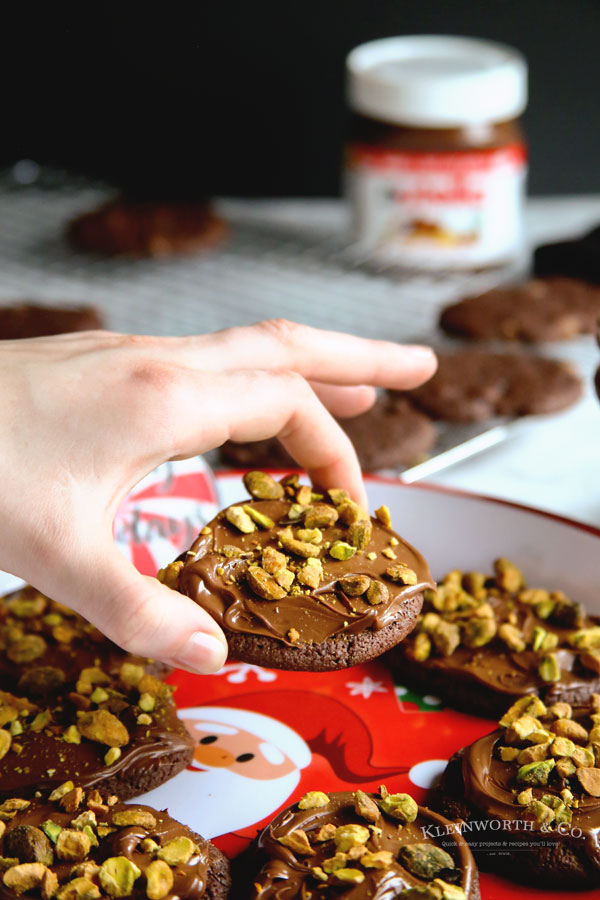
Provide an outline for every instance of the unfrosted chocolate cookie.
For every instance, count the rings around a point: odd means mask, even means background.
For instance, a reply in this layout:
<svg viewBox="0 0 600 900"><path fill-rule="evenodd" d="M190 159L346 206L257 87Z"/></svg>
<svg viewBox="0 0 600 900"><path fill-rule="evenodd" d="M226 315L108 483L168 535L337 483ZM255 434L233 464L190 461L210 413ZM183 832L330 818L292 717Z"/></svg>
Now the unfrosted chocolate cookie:
<svg viewBox="0 0 600 900"><path fill-rule="evenodd" d="M320 671L354 665L376 656L398 643L412 628L421 607L424 588L433 584L426 562L418 552L393 532L387 508L382 506L372 519L341 490L329 490L326 495L315 494L308 485L300 485L295 474L279 482L256 470L243 477L252 500L228 507L203 529L189 551L159 573L160 580L199 603L223 628L232 654L242 660L267 667Z"/></svg>
<svg viewBox="0 0 600 900"><path fill-rule="evenodd" d="M543 276L560 275L583 279L588 282L600 285L600 226L596 226L591 231L576 239L547 244L537 247L534 253L534 270L537 275Z"/></svg>
<svg viewBox="0 0 600 900"><path fill-rule="evenodd" d="M598 367L595 373L594 380L594 384L598 398L600 399L600 367ZM600 347L600 317L596 326L596 342Z"/></svg>
<svg viewBox="0 0 600 900"><path fill-rule="evenodd" d="M524 695L539 695L548 705L561 701L579 705L588 703L592 694L600 690L600 628L584 609L561 592L526 586L523 574L511 561L500 558L494 563L494 573L490 576L477 572L463 573L457 570L448 574L436 590L426 592L423 612L412 634L387 657L397 679L420 693L437 695L450 705L470 713L490 718L499 717L510 702Z"/></svg>
<svg viewBox="0 0 600 900"><path fill-rule="evenodd" d="M71 307L62 307L42 306L26 302L8 306L0 306L0 340L19 339L46 336L64 333L97 329L103 327L103 323L100 313L94 308L89 306Z"/></svg>
<svg viewBox="0 0 600 900"><path fill-rule="evenodd" d="M108 203L73 220L67 228L68 241L78 250L110 256L119 255L138 257L155 257L202 251L217 246L223 239L227 230L225 223L212 209L209 203L137 202L121 198Z"/></svg>
<svg viewBox="0 0 600 900"><path fill-rule="evenodd" d="M496 339L529 342L556 341L594 332L600 308L600 289L586 282L571 278L556 277L543 279L533 279L519 284L495 288L483 294L469 297L445 308L440 316L440 327L448 333L479 340L491 340Z"/></svg>
<svg viewBox="0 0 600 900"><path fill-rule="evenodd" d="M233 879L241 900L273 900L277 897L319 897L325 900L386 900L391 897L409 900L479 900L478 873L466 841L447 819L417 804L410 795L402 793L390 794L383 785L379 793L310 791L297 803L284 810L261 833L240 866L239 880Z"/></svg>
<svg viewBox="0 0 600 900"><path fill-rule="evenodd" d="M438 353L438 369L430 381L406 394L410 401L435 419L453 422L470 422L483 421L499 416L516 417L525 415L557 412L570 406L580 398L582 390L581 380L570 364L559 360L517 354L491 353L478 349L457 351L456 353Z"/></svg>
<svg viewBox="0 0 600 900"><path fill-rule="evenodd" d="M418 461L430 451L436 439L436 430L430 418L413 407L405 398L386 394L381 396L370 410L353 418L337 419L340 425L350 438L355 448L363 471L408 466ZM220 449L221 460L238 467L281 468L293 467L297 465L276 438L261 441L241 443L228 441Z"/></svg>
<svg viewBox="0 0 600 900"><path fill-rule="evenodd" d="M223 854L212 844L169 816L167 812L140 805L126 805L105 790L84 791L80 785L69 781L57 787L47 799L25 799L16 792L0 806L3 824L0 845L2 864L0 895L4 900L13 900L23 894L43 900L96 900L101 897L141 900L226 900L230 885L229 864Z"/></svg>
<svg viewBox="0 0 600 900"><path fill-rule="evenodd" d="M164 678L171 670L166 664L134 656L126 652L109 640L89 622L70 609L49 599L29 585L0 599L0 689L37 699L73 689L82 669L98 665L110 675L117 675L124 661L143 665L150 674Z"/></svg>
<svg viewBox="0 0 600 900"><path fill-rule="evenodd" d="M600 696L595 696L593 704L584 709L574 709L564 702L547 707L536 697L522 698L508 710L500 720L500 728L463 749L450 760L434 803L447 817L462 820L461 831L470 845L480 868L499 872L506 877L542 888L563 888L572 891L600 886L600 713Z"/></svg>
<svg viewBox="0 0 600 900"><path fill-rule="evenodd" d="M19 796L29 798L39 791L50 791L67 780L75 781L86 790L99 787L128 799L158 786L184 768L192 760L194 744L183 723L178 719L169 687L136 664L123 663L118 677L111 677L105 670L95 666L82 669L73 688L65 687L64 691L39 692L34 696L19 696L0 690L0 798ZM52 678L52 669L45 672Z"/></svg>

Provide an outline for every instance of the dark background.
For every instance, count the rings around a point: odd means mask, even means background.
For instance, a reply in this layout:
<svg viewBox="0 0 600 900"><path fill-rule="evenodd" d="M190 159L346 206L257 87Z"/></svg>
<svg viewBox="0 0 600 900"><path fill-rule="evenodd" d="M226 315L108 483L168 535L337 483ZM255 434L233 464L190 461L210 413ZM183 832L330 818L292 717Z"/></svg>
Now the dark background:
<svg viewBox="0 0 600 900"><path fill-rule="evenodd" d="M21 6L2 31L3 123L0 163L4 166L24 157L107 178L146 194L331 195L339 191L340 151L347 120L343 99L345 54L356 44L382 36L416 33L464 34L500 40L519 48L530 61L530 104L524 120L531 147L530 193L538 194L600 192L600 0L315 0L214 0L210 3L46 4L42 12L33 5Z"/></svg>

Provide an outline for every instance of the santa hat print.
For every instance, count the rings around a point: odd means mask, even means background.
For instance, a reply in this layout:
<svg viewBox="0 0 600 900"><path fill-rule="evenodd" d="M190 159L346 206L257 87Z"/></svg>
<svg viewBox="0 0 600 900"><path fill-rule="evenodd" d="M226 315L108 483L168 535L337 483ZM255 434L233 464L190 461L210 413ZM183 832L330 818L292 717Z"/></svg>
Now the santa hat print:
<svg viewBox="0 0 600 900"><path fill-rule="evenodd" d="M259 710L268 721L276 720L295 730L314 754L319 754L327 760L339 780L349 785L362 784L398 775L407 772L407 765L380 767L372 764L373 745L372 736L362 720L347 704L328 696L309 691L279 690L271 690L238 695L227 700L227 706L239 710ZM226 717L226 711L221 707L222 714ZM179 713L185 717L185 709Z"/></svg>

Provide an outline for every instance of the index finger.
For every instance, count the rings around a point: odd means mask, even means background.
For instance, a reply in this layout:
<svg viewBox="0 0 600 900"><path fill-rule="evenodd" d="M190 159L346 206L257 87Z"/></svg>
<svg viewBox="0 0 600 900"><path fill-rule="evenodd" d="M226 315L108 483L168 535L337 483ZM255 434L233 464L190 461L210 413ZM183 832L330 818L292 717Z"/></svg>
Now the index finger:
<svg viewBox="0 0 600 900"><path fill-rule="evenodd" d="M258 369L271 370L292 369L305 378L340 385L364 384L401 390L416 387L432 376L437 366L436 357L430 348L418 345L403 345L392 342L363 338L341 332L323 330L281 319L260 322L251 326L228 329L212 334L190 338L192 352L201 351L201 366L205 369L221 370Z"/></svg>

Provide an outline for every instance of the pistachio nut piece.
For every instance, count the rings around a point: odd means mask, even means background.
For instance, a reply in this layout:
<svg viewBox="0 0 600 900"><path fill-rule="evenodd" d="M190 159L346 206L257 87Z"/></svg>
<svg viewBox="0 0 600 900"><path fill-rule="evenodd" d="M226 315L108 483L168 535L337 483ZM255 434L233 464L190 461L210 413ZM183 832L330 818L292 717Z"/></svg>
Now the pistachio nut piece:
<svg viewBox="0 0 600 900"><path fill-rule="evenodd" d="M397 793L393 794L387 794L379 803L381 810L392 818L403 823L409 823L416 820L418 813L418 806L414 799L408 794L404 793Z"/></svg>
<svg viewBox="0 0 600 900"><path fill-rule="evenodd" d="M124 856L117 856L106 859L100 869L98 876L102 890L115 900L125 897L130 896L133 891L135 881L140 877L141 871L133 861Z"/></svg>
<svg viewBox="0 0 600 900"><path fill-rule="evenodd" d="M429 843L418 843L401 845L399 855L403 864L411 874L424 879L433 879L445 871L455 869L455 862L451 855L436 845Z"/></svg>
<svg viewBox="0 0 600 900"><path fill-rule="evenodd" d="M162 860L157 859L152 861L145 871L146 881L146 894L149 900L160 900L169 894L173 886L174 878L173 872L167 863Z"/></svg>

